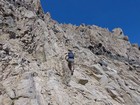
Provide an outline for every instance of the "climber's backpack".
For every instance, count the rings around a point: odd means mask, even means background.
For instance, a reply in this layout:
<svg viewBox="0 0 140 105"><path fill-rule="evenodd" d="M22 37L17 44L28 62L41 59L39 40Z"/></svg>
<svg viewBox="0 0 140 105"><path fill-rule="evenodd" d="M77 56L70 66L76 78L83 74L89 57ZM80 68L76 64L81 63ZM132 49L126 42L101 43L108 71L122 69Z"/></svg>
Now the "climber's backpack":
<svg viewBox="0 0 140 105"><path fill-rule="evenodd" d="M71 59L69 58L74 59L74 54L71 52L69 52L68 55L68 59Z"/></svg>

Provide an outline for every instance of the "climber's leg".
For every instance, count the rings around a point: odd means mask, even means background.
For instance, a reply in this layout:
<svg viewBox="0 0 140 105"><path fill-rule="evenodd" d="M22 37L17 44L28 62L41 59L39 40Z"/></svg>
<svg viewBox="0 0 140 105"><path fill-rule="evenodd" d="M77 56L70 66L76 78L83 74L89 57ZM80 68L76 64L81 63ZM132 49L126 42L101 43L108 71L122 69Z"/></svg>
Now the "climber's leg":
<svg viewBox="0 0 140 105"><path fill-rule="evenodd" d="M68 66L71 72L71 75L73 75L74 69L74 59L68 59Z"/></svg>

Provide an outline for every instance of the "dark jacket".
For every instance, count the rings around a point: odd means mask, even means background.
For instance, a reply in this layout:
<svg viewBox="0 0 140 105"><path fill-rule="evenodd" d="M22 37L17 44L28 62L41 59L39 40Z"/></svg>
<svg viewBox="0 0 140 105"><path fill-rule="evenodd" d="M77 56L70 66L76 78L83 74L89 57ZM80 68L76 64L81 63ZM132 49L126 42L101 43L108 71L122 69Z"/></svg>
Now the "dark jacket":
<svg viewBox="0 0 140 105"><path fill-rule="evenodd" d="M68 54L68 59L74 59L74 54L71 50Z"/></svg>

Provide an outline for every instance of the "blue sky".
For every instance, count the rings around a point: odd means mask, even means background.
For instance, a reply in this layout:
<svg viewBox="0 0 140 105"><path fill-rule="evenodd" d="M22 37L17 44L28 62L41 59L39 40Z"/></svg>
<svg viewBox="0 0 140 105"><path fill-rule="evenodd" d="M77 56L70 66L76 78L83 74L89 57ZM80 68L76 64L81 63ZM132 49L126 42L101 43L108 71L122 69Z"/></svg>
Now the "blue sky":
<svg viewBox="0 0 140 105"><path fill-rule="evenodd" d="M110 31L115 28L119 27L123 29L125 35L129 36L130 42L133 43L138 43L140 46L140 0L41 0L41 3L45 13L49 11L52 17L52 18L60 23L70 23L74 24L79 25L82 23L84 23L88 25L93 25L93 24L104 28L108 28Z"/></svg>

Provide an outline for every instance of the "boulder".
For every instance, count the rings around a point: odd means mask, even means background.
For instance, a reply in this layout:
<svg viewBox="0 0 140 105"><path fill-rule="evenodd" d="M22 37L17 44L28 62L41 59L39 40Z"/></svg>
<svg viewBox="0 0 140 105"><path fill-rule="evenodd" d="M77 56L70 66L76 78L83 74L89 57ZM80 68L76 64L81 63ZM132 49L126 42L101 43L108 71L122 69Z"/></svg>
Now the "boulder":
<svg viewBox="0 0 140 105"><path fill-rule="evenodd" d="M26 12L25 10L24 17L31 19L36 17L34 16L36 16L34 12L32 11L27 10Z"/></svg>
<svg viewBox="0 0 140 105"><path fill-rule="evenodd" d="M123 40L128 41L129 41L129 40L128 36L124 36L123 39Z"/></svg>
<svg viewBox="0 0 140 105"><path fill-rule="evenodd" d="M133 46L131 47L139 48L139 47L137 43L135 43L131 45Z"/></svg>
<svg viewBox="0 0 140 105"><path fill-rule="evenodd" d="M80 84L84 85L89 82L87 81L89 80L81 79L77 82Z"/></svg>
<svg viewBox="0 0 140 105"><path fill-rule="evenodd" d="M121 28L116 28L112 30L113 34L117 36L123 35L123 32Z"/></svg>

